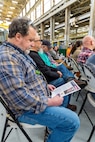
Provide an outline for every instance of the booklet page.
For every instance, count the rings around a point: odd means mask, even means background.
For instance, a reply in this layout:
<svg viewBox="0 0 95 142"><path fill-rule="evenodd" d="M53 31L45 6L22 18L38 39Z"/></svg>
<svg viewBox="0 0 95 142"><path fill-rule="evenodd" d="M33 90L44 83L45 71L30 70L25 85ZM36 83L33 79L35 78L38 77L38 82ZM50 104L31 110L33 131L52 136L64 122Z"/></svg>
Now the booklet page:
<svg viewBox="0 0 95 142"><path fill-rule="evenodd" d="M63 97L64 96L68 95L80 90L81 89L74 80L71 81L65 84L58 87L51 92L53 94L51 96L53 97L59 94L59 95Z"/></svg>

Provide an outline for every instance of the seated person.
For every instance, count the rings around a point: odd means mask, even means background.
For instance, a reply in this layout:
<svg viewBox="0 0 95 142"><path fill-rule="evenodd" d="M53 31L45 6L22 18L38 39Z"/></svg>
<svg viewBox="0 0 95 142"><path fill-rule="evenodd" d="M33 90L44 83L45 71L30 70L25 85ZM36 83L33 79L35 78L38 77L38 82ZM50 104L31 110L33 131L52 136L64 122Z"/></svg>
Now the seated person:
<svg viewBox="0 0 95 142"><path fill-rule="evenodd" d="M38 52L40 56L43 60L47 66L52 67L55 69L59 70L62 74L63 79L64 77L65 82L67 82L73 79L75 80L78 85L82 88L83 88L87 85L85 81L75 79L74 74L67 69L63 64L59 65L56 63L51 62L51 58L52 58L50 54L48 52L51 46L50 42L47 40L43 40L42 43L42 50L44 51L40 52L41 51Z"/></svg>
<svg viewBox="0 0 95 142"><path fill-rule="evenodd" d="M69 43L69 47L68 45L66 52L66 57L69 57L70 55L71 49L72 51L73 44L71 43Z"/></svg>
<svg viewBox="0 0 95 142"><path fill-rule="evenodd" d="M94 37L88 35L84 37L82 41L83 45L83 47L79 55L78 54L77 62L80 63L84 64L88 58L89 57L94 53L93 49L95 48L95 41Z"/></svg>
<svg viewBox="0 0 95 142"><path fill-rule="evenodd" d="M39 42L35 39L37 32L31 20L24 17L20 18L17 18L13 19L13 20L9 27L8 42L4 42L0 47L0 94L6 101L9 107L15 116L15 118L24 123L28 123L32 125L38 124L46 126L51 130L52 130L48 137L48 142L62 142L62 141L66 142L70 142L73 137L77 131L80 125L80 121L79 118L76 113L64 107L63 106L64 102L64 98L58 95L52 98L48 95L50 95L50 91L48 89L47 83L44 79L42 75L43 74L38 73L37 70L38 69L35 62L26 54L26 50L29 50L30 47L34 46L35 42Z"/></svg>
<svg viewBox="0 0 95 142"><path fill-rule="evenodd" d="M36 36L37 40L38 41L39 39L39 42L37 42L35 40L35 45L31 47L33 48L30 49L30 53L29 54L31 58L35 61L38 67L45 77L48 83L54 85L55 87L59 87L59 86L64 84L65 82L66 81L62 78L62 74L59 70L58 72L58 69L51 67L47 66L41 58L38 53L38 51L39 51L41 47L41 43L39 35ZM76 110L76 106L74 105L69 104L70 100L70 95L68 96L69 98L66 97L64 102L65 102L65 106L66 106L70 109L74 110L74 111Z"/></svg>
<svg viewBox="0 0 95 142"><path fill-rule="evenodd" d="M93 73L93 74L95 78L95 54L92 54L86 61L86 65L90 67L90 68ZM91 93L92 96L95 100L95 93Z"/></svg>
<svg viewBox="0 0 95 142"><path fill-rule="evenodd" d="M72 57L76 62L78 57L78 56L80 53L83 47L82 42L83 41L80 40L76 41L76 42L73 46L71 50L70 57Z"/></svg>
<svg viewBox="0 0 95 142"><path fill-rule="evenodd" d="M49 52L54 60L56 60L56 62L60 64L61 63L65 65L69 70L71 70L73 69L64 62L65 56L61 54L60 55L58 49L60 48L57 46L53 46L55 47L50 47L50 48ZM53 60L53 62L54 62L54 61Z"/></svg>
<svg viewBox="0 0 95 142"><path fill-rule="evenodd" d="M49 52L55 61L56 60L60 60L65 58L66 57L61 54L59 54L59 47L57 46L53 46L55 47L51 47L51 50L50 48Z"/></svg>

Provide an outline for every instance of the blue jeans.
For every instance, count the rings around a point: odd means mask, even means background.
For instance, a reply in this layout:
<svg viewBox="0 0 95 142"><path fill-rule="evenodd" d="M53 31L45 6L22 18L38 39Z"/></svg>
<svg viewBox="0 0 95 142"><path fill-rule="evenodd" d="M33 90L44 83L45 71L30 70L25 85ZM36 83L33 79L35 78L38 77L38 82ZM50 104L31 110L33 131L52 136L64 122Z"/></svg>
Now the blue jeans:
<svg viewBox="0 0 95 142"><path fill-rule="evenodd" d="M80 123L79 118L76 113L64 107L57 107L53 106L55 107L48 107L42 112L38 114L36 114L30 111L28 111L23 114L17 119L21 122L28 123L33 125L34 124L40 124L48 127L51 131L51 133L49 135L47 142L70 142L75 133L79 127Z"/></svg>
<svg viewBox="0 0 95 142"><path fill-rule="evenodd" d="M57 79L50 82L48 82L56 87L58 87L64 84L65 84L65 80L63 78L59 78ZM67 95L69 96L65 96L64 99L64 104L63 102L62 106L67 107L70 101L70 99L71 95ZM59 93L60 93L60 92L59 91Z"/></svg>
<svg viewBox="0 0 95 142"><path fill-rule="evenodd" d="M58 66L57 65L57 69L60 71L62 71L60 72L64 75L62 76L65 82L67 81L67 79L71 77L72 78L74 78L74 74L65 67L66 66L62 64Z"/></svg>

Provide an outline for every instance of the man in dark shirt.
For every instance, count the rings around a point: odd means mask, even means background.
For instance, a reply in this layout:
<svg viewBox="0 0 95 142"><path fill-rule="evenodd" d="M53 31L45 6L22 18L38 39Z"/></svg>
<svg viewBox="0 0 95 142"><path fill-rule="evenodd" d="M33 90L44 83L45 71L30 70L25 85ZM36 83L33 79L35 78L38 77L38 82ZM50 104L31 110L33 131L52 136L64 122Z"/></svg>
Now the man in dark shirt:
<svg viewBox="0 0 95 142"><path fill-rule="evenodd" d="M51 67L45 64L45 63L39 55L38 52L41 48L42 44L41 40L40 39L39 35L36 36L35 45L33 46L32 47L29 54L31 58L35 61L38 67L45 77L48 83L49 83L57 87L63 85L65 82L66 84L66 82L62 76L64 74L60 73L62 72L60 71L56 68ZM70 105L67 106L67 107L75 111L76 110L76 106L74 105L69 104L70 101L70 96L69 94L69 99L68 103L65 103ZM71 76L71 78L70 77L69 75L68 80L71 79L73 79L75 78Z"/></svg>

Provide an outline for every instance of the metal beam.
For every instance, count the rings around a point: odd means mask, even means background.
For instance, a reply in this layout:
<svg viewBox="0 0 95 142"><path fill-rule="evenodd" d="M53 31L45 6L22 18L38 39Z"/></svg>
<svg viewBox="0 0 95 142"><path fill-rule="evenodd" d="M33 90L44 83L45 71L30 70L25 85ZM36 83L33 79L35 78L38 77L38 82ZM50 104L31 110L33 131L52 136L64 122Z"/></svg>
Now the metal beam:
<svg viewBox="0 0 95 142"><path fill-rule="evenodd" d="M77 22L78 24L80 20L81 22L79 23L82 23L82 20L87 19L87 21L90 16L90 12L89 12L87 13L86 13L77 17L76 16ZM65 22L62 23L56 26L55 27L56 30L61 28L64 27L65 27ZM47 32L50 30L48 29L46 30L44 31Z"/></svg>
<svg viewBox="0 0 95 142"><path fill-rule="evenodd" d="M78 23L78 21L86 19L90 17L90 12L86 13L77 17L76 16L77 21ZM65 22L64 22L60 24L56 26L55 25L55 29L58 29L65 26ZM81 22L82 24L82 21Z"/></svg>
<svg viewBox="0 0 95 142"><path fill-rule="evenodd" d="M67 3L66 0L64 1L66 2L62 1L49 10L49 11L42 16L38 18L38 19L34 21L34 25L36 26L45 21L56 14L62 10L66 10L64 9L66 8L74 3L78 1L79 0L69 0Z"/></svg>

